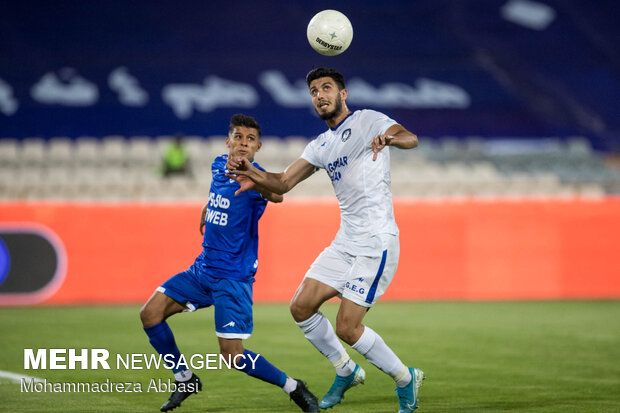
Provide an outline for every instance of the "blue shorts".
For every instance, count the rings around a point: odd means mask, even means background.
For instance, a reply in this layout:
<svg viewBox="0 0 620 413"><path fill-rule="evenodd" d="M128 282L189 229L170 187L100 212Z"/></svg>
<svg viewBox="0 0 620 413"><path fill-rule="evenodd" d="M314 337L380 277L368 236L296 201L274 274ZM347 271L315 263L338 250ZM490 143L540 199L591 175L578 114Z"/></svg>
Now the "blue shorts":
<svg viewBox="0 0 620 413"><path fill-rule="evenodd" d="M253 331L252 294L252 282L247 282L224 278L213 277L206 272L200 256L189 269L175 275L162 284L157 290L165 294L174 300L187 307L188 311L192 311L213 305L215 307L214 314L216 335L221 338L232 339L248 339Z"/></svg>

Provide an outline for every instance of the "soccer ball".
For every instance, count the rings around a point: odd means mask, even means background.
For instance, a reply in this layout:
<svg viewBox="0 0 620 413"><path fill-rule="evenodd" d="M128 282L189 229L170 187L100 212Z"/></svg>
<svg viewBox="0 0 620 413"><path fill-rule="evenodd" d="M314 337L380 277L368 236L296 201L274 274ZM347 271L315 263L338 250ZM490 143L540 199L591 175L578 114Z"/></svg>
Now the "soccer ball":
<svg viewBox="0 0 620 413"><path fill-rule="evenodd" d="M323 55L330 56L335 56L345 51L351 43L353 36L353 28L348 18L340 12L335 10L323 10L315 15L310 21L307 28L307 37L310 44L314 50Z"/></svg>

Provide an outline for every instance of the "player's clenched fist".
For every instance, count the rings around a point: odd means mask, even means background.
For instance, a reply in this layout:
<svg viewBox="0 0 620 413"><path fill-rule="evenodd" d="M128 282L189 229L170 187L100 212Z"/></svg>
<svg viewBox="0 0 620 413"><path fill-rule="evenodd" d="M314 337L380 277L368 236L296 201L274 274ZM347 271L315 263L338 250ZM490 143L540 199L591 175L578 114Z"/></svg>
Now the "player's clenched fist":
<svg viewBox="0 0 620 413"><path fill-rule="evenodd" d="M229 156L226 165L226 167L230 172L235 173L235 171L239 171L248 170L250 162L246 158L238 156Z"/></svg>
<svg viewBox="0 0 620 413"><path fill-rule="evenodd" d="M250 177L252 176L252 164L245 157L229 156L226 164L226 168L230 172L225 174L225 176L239 183L241 187L234 193L237 195L248 190L255 188L255 184Z"/></svg>

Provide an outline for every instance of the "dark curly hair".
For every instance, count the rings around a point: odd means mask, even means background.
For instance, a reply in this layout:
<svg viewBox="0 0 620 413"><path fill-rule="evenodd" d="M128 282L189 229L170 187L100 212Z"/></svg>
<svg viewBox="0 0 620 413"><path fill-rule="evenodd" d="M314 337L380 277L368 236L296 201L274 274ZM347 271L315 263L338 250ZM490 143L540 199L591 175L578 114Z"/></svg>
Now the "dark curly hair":
<svg viewBox="0 0 620 413"><path fill-rule="evenodd" d="M229 128L229 133L232 133L235 127L240 126L257 129L259 139L261 135L261 129L257 121L252 117L246 115L240 114L236 114L231 117Z"/></svg>
<svg viewBox="0 0 620 413"><path fill-rule="evenodd" d="M345 83L343 75L336 70L335 69L318 67L311 70L306 76L306 80L308 87L313 80L324 77L328 77L332 78L337 85L340 91L345 88Z"/></svg>

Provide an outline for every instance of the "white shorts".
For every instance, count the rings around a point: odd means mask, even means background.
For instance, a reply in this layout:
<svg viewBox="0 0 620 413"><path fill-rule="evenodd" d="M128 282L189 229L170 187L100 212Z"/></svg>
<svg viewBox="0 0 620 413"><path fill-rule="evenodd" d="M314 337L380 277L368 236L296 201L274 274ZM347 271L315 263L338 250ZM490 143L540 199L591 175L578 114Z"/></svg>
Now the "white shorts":
<svg viewBox="0 0 620 413"><path fill-rule="evenodd" d="M315 279L337 290L341 296L365 307L371 307L383 294L393 279L397 267L399 256L399 240L398 235L388 234L379 235L382 247L375 256L360 255L356 256L345 251L339 243L335 241L320 254L306 273L305 277Z"/></svg>

